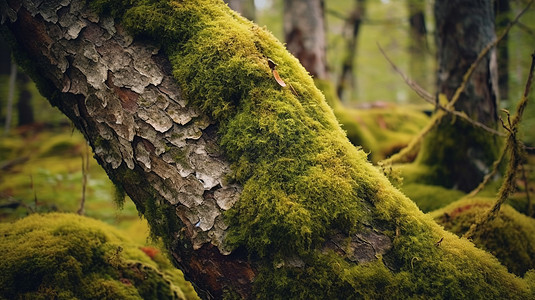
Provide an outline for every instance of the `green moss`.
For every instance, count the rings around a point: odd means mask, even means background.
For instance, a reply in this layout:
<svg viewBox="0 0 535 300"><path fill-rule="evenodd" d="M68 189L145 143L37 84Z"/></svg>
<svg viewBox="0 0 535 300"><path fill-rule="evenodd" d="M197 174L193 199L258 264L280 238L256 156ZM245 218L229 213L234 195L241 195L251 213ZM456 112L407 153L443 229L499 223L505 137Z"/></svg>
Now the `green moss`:
<svg viewBox="0 0 535 300"><path fill-rule="evenodd" d="M351 145L323 96L299 62L269 33L231 12L222 1L208 0L184 1L132 1L132 6L123 6L122 24L135 35L151 39L162 46L173 66L173 73L182 88L185 99L215 120L219 129L220 145L232 165L231 180L243 186L241 198L226 215L229 228L226 240L231 246L245 248L258 264L259 271L254 284L255 296L259 298L377 298L395 295L400 298L416 297L457 298L524 298L528 292L528 284L512 275L491 255L445 231L421 211L368 162L366 153ZM323 242L335 231L353 235L364 227L380 228L392 241L393 246L382 258L369 263L357 264L349 262L345 257L322 251ZM159 226L159 219L168 220L172 211L161 211L154 201L148 201L144 211L152 226ZM272 261L297 256L305 263L303 267L279 266ZM278 64L277 70L288 87L281 87L274 79L268 64L268 57ZM160 235L165 235L167 226L155 230ZM99 1L102 8L113 2ZM443 237L440 248L434 245Z"/></svg>
<svg viewBox="0 0 535 300"><path fill-rule="evenodd" d="M32 215L13 223L0 223L0 298L13 299L23 298L40 299L65 299L69 298L88 299L185 299L184 291L191 296L192 286L184 280L180 271L173 268L170 262L162 260L156 262L140 250L140 246L133 243L121 236L117 230L101 222L77 215L52 213L43 215Z"/></svg>
<svg viewBox="0 0 535 300"><path fill-rule="evenodd" d="M509 271L521 276L528 270L535 268L535 220L519 213L507 204L501 207L498 217L489 223L473 236L473 242L479 247L491 253L499 259L504 265L508 267ZM480 216L493 206L495 199L489 198L478 197L476 198L469 198L460 200L442 209L432 212L430 215L448 230L459 235L464 234L476 220Z"/></svg>
<svg viewBox="0 0 535 300"><path fill-rule="evenodd" d="M454 189L447 189L441 186L427 185L423 184L412 183L408 184L403 184L400 188L410 199L414 201L423 212L427 212L435 210L445 206L450 203L459 199L465 195L465 193Z"/></svg>
<svg viewBox="0 0 535 300"><path fill-rule="evenodd" d="M488 168L491 168L494 161L498 158L502 145L498 137L480 129L476 128L462 120L451 120L451 118L445 118L428 134L424 138L419 154L415 162L417 164L429 166L433 173L429 173L420 178L432 184L441 185L448 188L454 187L461 190L468 192L477 186L482 180Z"/></svg>

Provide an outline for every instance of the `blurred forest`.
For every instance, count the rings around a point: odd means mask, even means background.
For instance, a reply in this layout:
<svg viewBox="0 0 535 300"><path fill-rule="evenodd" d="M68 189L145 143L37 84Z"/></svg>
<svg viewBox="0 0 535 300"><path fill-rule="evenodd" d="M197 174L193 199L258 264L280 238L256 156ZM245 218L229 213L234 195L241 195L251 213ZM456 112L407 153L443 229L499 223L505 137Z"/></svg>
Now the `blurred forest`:
<svg viewBox="0 0 535 300"><path fill-rule="evenodd" d="M403 148L429 121L435 107L421 99L394 70L379 49L379 45L398 68L431 94L436 96L437 52L435 41L435 24L432 1L399 0L325 0L324 5L327 72L326 78L332 85L332 90L323 90L325 94L331 93L340 101L347 120L339 119L349 134L353 123L368 129L362 142L372 161L376 163ZM0 222L9 222L36 212L77 212L106 222L120 229L141 244L149 243L147 223L139 217L135 205L118 191L94 159L90 148L82 136L61 113L40 95L33 82L13 63L6 42L1 42L0 56ZM513 112L524 91L535 42L535 7L531 6L498 46L498 62L501 74L499 107ZM515 192L508 203L519 211L529 215L529 197L534 198L535 176L535 105L532 94L521 124L521 140L525 143L530 154L525 161ZM390 172L391 179L426 212L438 209L467 194L454 188L425 187L405 177L405 182L394 172ZM254 0L238 8L242 13L270 31L280 40L284 41L284 0ZM502 2L507 2L510 7L496 16L497 33L527 6L528 0L496 0L496 8ZM488 185L481 195L494 197L500 184L500 179ZM344 65L351 58L352 71L344 76ZM415 32L415 18L419 18L420 32ZM434 218L442 218L445 212L434 212ZM438 195L445 199L443 203L437 200ZM124 203L120 208L117 203Z"/></svg>

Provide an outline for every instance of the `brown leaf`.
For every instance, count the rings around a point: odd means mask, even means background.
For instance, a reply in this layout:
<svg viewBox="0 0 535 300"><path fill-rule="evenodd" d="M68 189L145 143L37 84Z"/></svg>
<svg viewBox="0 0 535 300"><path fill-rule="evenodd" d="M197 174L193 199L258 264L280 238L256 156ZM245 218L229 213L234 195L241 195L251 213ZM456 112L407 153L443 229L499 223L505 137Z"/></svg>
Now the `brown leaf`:
<svg viewBox="0 0 535 300"><path fill-rule="evenodd" d="M274 68L272 71L275 79L280 86L285 87L286 85L286 84L280 77L278 73Z"/></svg>

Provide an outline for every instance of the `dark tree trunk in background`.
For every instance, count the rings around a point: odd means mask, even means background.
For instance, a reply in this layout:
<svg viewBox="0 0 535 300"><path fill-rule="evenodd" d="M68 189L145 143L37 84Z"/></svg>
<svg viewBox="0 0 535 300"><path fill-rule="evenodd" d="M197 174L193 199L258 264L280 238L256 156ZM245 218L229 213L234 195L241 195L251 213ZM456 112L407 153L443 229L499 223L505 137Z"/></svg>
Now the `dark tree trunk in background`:
<svg viewBox="0 0 535 300"><path fill-rule="evenodd" d="M437 93L445 94L450 100L462 81L462 77L484 47L495 39L493 6L491 0L479 1L464 1L438 0L435 2L436 36L438 55ZM424 140L423 146L418 158L419 162L435 167L436 183L468 191L475 188L489 170L498 153L497 138L486 134L483 130L476 129L459 120L452 122L451 118L446 118ZM495 51L493 49L480 63L469 80L466 88L455 106L456 110L465 112L471 118L492 127L496 127L497 119L496 87L497 76Z"/></svg>
<svg viewBox="0 0 535 300"><path fill-rule="evenodd" d="M409 22L410 26L409 35L409 71L411 78L426 90L431 90L433 81L432 80L433 76L429 72L430 68L428 67L429 61L429 51L427 37L427 30L425 20L425 10L426 0L407 0L409 12Z"/></svg>
<svg viewBox="0 0 535 300"><path fill-rule="evenodd" d="M33 108L31 103L32 95L28 89L28 87L30 80L26 74L20 73L18 77L19 96L17 104L18 118L18 126L28 125L34 123L35 119L34 118L34 113Z"/></svg>
<svg viewBox="0 0 535 300"><path fill-rule="evenodd" d="M293 55L297 57L306 70L314 77L320 79L327 79L327 72L325 52L326 47L324 15L324 4L323 0L286 0L284 10L284 31L287 48Z"/></svg>
<svg viewBox="0 0 535 300"><path fill-rule="evenodd" d="M509 72L508 68L509 64L508 37L507 34L500 42L497 46L498 77L499 91L499 100L509 100ZM511 19L511 9L509 0L495 0L496 24L496 32L500 32L510 23Z"/></svg>
<svg viewBox="0 0 535 300"><path fill-rule="evenodd" d="M346 22L344 30L344 36L347 42L346 50L342 65L342 70L337 85L337 96L343 101L348 101L356 88L355 85L355 72L354 63L357 51L358 40L358 36L363 18L365 13L365 0L355 0L355 6Z"/></svg>
<svg viewBox="0 0 535 300"><path fill-rule="evenodd" d="M7 43L1 35L0 37L0 75L8 75L10 74L11 66L11 53L10 49L7 44Z"/></svg>
<svg viewBox="0 0 535 300"><path fill-rule="evenodd" d="M256 20L256 10L254 0L225 0L225 1L229 6L229 7L235 11L239 12L242 16L252 21Z"/></svg>

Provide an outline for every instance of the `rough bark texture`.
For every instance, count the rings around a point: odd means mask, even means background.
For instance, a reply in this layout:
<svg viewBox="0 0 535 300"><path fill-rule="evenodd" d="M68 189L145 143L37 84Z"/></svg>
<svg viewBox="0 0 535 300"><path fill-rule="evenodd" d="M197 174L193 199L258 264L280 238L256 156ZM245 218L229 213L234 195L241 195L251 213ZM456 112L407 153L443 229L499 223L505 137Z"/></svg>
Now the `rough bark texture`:
<svg viewBox="0 0 535 300"><path fill-rule="evenodd" d="M113 180L129 194L140 211L146 213L148 205L168 213L176 224L164 224L179 253L190 248L197 251L191 251L187 260L177 258L188 275L200 284L219 273L206 267L209 259L216 270L222 266L234 270L231 276L218 278L236 282L242 277L247 285L251 280L250 267L238 259L224 256L230 252L221 245L227 228L221 213L229 209L239 197L240 186L225 184L225 175L229 170L229 165L218 150L215 130L208 117L186 104L176 83L170 74L171 66L156 46L137 42L109 17L100 17L88 9L84 1L35 1L13 2L2 14L3 21L14 34L19 52L37 63L29 66L42 91L69 117L86 137L93 148L97 159ZM175 243L180 227L187 238ZM221 281L209 283L221 286Z"/></svg>
<svg viewBox="0 0 535 300"><path fill-rule="evenodd" d="M327 73L325 50L326 46L325 42L324 13L324 4L323 0L289 0L285 2L284 12L284 32L288 50L298 58L301 63L310 74L317 79L326 79Z"/></svg>
<svg viewBox="0 0 535 300"><path fill-rule="evenodd" d="M495 39L494 26L494 18L492 2L488 1L435 1L436 34L438 54L437 92L445 95L449 100L463 80L463 76L469 67L476 59L480 51ZM469 191L477 185L488 171L497 154L497 139L458 120L452 123L451 117L444 121L425 139L423 148L418 159L425 164L437 166L437 176L443 185ZM495 51L494 50L482 60L469 80L466 88L455 106L456 110L465 112L469 117L482 123L492 128L496 127L497 119L497 76Z"/></svg>

